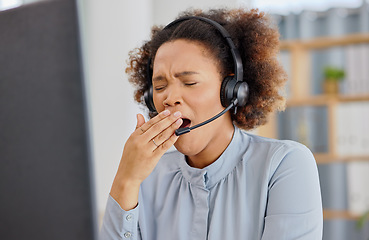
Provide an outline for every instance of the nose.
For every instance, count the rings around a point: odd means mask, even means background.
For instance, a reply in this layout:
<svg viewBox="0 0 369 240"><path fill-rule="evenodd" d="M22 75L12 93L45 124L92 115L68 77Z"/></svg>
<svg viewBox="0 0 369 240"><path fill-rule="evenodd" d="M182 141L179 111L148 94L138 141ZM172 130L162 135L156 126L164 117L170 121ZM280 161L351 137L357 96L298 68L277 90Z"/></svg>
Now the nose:
<svg viewBox="0 0 369 240"><path fill-rule="evenodd" d="M182 96L180 87L172 85L166 89L166 95L163 101L163 104L165 108L171 107L175 107L182 104Z"/></svg>

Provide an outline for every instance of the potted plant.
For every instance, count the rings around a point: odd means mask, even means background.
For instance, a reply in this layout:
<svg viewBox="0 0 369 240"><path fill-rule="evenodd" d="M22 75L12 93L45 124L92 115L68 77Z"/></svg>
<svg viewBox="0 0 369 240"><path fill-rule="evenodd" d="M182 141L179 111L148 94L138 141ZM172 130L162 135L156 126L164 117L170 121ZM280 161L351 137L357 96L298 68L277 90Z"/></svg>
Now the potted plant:
<svg viewBox="0 0 369 240"><path fill-rule="evenodd" d="M338 94L339 92L339 82L345 77L345 73L343 69L338 68L330 66L328 66L324 68L324 74L323 89L325 94Z"/></svg>
<svg viewBox="0 0 369 240"><path fill-rule="evenodd" d="M369 210L367 211L361 216L359 218L356 223L357 230L358 229L360 230L363 229L366 222L369 218ZM367 239L369 240L369 238Z"/></svg>

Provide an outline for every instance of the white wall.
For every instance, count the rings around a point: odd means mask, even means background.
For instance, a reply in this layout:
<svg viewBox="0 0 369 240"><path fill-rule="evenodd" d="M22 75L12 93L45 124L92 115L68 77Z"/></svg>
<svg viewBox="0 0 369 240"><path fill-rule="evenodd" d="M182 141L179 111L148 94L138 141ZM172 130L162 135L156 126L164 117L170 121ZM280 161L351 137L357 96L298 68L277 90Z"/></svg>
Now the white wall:
<svg viewBox="0 0 369 240"><path fill-rule="evenodd" d="M163 0L153 0L153 20L154 24L165 25L172 21L177 17L179 13L190 8L197 8L205 10L210 9L208 8L226 7L230 8L240 6L245 6L249 0L185 0L181 1Z"/></svg>
<svg viewBox="0 0 369 240"><path fill-rule="evenodd" d="M95 161L95 179L98 212L101 218L106 202L115 173L121 157L123 147L126 140L135 128L136 120L136 113L140 112L138 105L133 102L133 90L128 81L125 73L126 61L130 50L141 45L144 39L149 36L151 17L151 0L130 1L114 0L109 1L85 0L81 2L84 51L85 69L89 93L90 112L92 132L93 153Z"/></svg>

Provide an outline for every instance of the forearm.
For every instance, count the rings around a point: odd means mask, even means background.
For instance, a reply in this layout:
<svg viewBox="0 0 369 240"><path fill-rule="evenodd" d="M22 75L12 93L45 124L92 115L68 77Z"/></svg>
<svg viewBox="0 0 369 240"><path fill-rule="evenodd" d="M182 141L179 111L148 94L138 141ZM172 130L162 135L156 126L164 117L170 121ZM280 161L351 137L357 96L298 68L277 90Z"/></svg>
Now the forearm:
<svg viewBox="0 0 369 240"><path fill-rule="evenodd" d="M123 210L128 211L135 208L138 204L138 197L139 193L140 183L133 182L128 180L120 179L117 174L114 180L111 190L110 194Z"/></svg>

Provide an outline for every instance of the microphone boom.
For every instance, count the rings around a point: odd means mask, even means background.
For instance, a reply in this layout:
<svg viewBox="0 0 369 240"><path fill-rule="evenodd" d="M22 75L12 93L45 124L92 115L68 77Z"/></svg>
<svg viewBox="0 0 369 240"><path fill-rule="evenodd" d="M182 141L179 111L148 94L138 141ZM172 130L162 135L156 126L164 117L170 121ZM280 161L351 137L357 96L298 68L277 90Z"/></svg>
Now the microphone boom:
<svg viewBox="0 0 369 240"><path fill-rule="evenodd" d="M180 128L176 130L175 131L175 135L178 136L185 134L191 131L192 130L202 126L211 122L223 115L232 108L237 105L237 99L234 99L228 107L224 109L224 110L213 117L203 122L191 127Z"/></svg>

